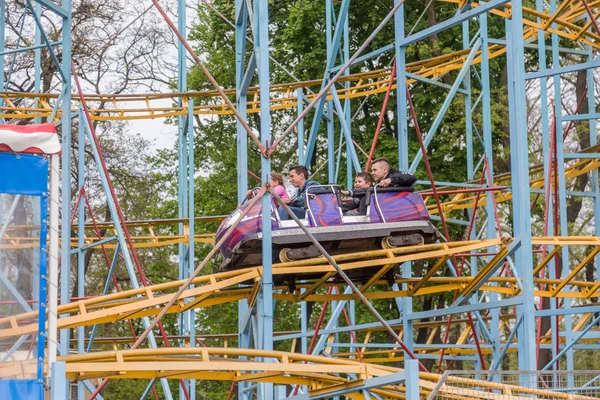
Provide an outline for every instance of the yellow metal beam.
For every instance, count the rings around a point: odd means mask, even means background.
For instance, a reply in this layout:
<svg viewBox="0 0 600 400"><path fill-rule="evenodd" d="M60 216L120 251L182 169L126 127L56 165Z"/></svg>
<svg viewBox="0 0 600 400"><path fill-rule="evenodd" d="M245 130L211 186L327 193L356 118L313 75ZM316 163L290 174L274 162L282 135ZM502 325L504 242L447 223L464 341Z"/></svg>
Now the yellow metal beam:
<svg viewBox="0 0 600 400"><path fill-rule="evenodd" d="M86 94L92 120L129 120L173 117L186 114L188 101L195 98L194 114L228 115L232 113L218 96L217 91L177 93L112 95L108 94ZM523 22L528 28L524 30L524 40L533 37L539 28L549 34L554 34L572 41L600 48L600 36L592 30L589 24L577 25L577 18L586 11L581 3L569 0L560 4L557 10L550 15L523 6ZM47 117L51 115L54 103L58 99L58 94L44 94L9 92L0 92L5 105L0 108L0 118L22 118ZM340 83L350 83L349 87L342 85L337 89L340 99L348 99L383 93L388 89L390 70L384 69L348 75L339 79ZM426 78L438 78L450 72L462 68L466 60L469 49L406 64L407 71ZM320 79L307 81L271 85L270 109L274 111L297 107L296 88L317 89L321 83ZM247 114L260 112L259 87L253 87L248 90L248 103ZM153 105L157 100L181 98L182 106L165 107ZM511 18L511 3L502 8L489 11L503 18ZM505 47L495 44L489 47L489 57L493 58L505 54ZM229 89L224 91L232 99L235 95L235 90ZM481 62L481 52L474 58L473 65ZM308 93L307 100L312 100L316 95ZM471 7L478 7L480 3L472 2ZM414 80L409 80L407 84L413 84ZM78 101L77 96L73 96L74 101ZM203 102L204 98L212 101ZM60 118L60 111L55 117ZM594 1L591 6L597 6ZM456 0L449 0L451 4ZM17 103L15 99L22 100Z"/></svg>
<svg viewBox="0 0 600 400"><path fill-rule="evenodd" d="M407 261L434 260L434 270L441 268L441 261L456 254L468 254L479 259L480 268L476 276L449 277L437 276L429 271L424 271L424 276L407 279L395 279L398 284L407 284L411 290L387 291L387 281L375 281L365 296L371 300L411 296L421 296L457 290L467 293L478 284L484 283L478 290L498 293L508 298L518 295L516 278L492 276L484 282L485 278L505 252L509 241L505 239L491 239L415 246L338 255L334 257L342 269L347 271L401 264ZM84 300L59 306L59 329L113 322L125 319L156 315L172 297L182 281L176 281ZM179 313L192 307L199 308L251 298L255 294L261 273L260 266L199 277L193 281L194 287L185 291L179 301L168 312ZM294 274L300 277L307 274L312 278L297 285L297 293L289 293L286 285L275 286L274 300L297 302L302 289L314 292L302 298L306 301L353 300L352 295L340 293L314 293L316 280L324 288L342 285L338 282L325 282L322 278L336 272L323 257L312 259L276 264L272 267L275 283L279 276ZM535 296L585 299L600 296L599 283L574 280L580 267L564 279L545 279L534 277L534 292ZM33 323L38 316L35 312L0 318L0 338L19 336L37 332L37 324ZM600 248L600 239L595 237L541 237L532 239L534 247L551 244L558 247L575 246L591 246L592 254ZM499 254L488 262L487 256L481 257L477 253L486 254L489 248L498 248ZM239 283L251 283L247 286L238 287ZM552 290L548 287L561 288Z"/></svg>
<svg viewBox="0 0 600 400"><path fill-rule="evenodd" d="M477 195L473 194L458 193L449 197L448 201L442 198L442 208L446 216L453 211L473 208ZM572 179L580 176L600 167L600 159L587 159L574 161L565 168L565 175L566 179ZM544 176L537 176L542 172L539 168L535 167L529 171L534 176L530 181L530 187L533 189L544 189ZM512 192L507 190L493 194L496 204L508 201L512 199ZM438 208L433 202L433 196L429 195L423 197L430 214L438 214ZM498 176L494 181L495 186L506 186L511 184L510 175L506 175ZM481 193L478 202L478 207L482 207L487 204L488 198L488 193ZM443 188L449 190L454 188Z"/></svg>
<svg viewBox="0 0 600 400"><path fill-rule="evenodd" d="M95 378L125 379L140 378L196 379L230 381L272 382L279 384L307 384L310 395L326 395L340 389L359 391L362 384L369 379L403 371L400 369L348 360L273 351L221 348L162 348L158 349L142 349L70 355L58 359L66 362L67 379L80 380ZM457 377L449 375L437 394L447 399L457 396L472 399L489 399L499 397L513 399L535 396L546 398L584 400L589 398L571 394ZM405 384L401 383L378 387L371 391L388 398L405 399ZM420 396L426 397L440 380L441 375L430 373L419 373ZM343 374L355 374L359 379L351 380ZM276 362L264 362L260 359L269 359ZM14 365L16 371L25 369Z"/></svg>

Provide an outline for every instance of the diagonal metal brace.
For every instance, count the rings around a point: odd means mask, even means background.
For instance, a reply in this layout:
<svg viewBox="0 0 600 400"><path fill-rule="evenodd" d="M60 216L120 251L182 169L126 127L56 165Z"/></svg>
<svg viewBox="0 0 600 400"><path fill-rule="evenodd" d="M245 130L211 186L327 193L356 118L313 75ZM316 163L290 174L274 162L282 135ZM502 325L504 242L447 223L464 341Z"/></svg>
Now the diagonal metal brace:
<svg viewBox="0 0 600 400"><path fill-rule="evenodd" d="M268 190L276 200L278 204L282 206L288 214L297 224L300 228L308 237L318 250L336 270L340 277L344 280L354 293L356 297L360 300L382 325L386 330L402 348L412 359L418 359L412 351L400 338L393 329L368 300L364 295L356 286L343 270L302 223L296 215L290 210L288 206L270 186ZM419 360L419 368L427 373L428 371Z"/></svg>

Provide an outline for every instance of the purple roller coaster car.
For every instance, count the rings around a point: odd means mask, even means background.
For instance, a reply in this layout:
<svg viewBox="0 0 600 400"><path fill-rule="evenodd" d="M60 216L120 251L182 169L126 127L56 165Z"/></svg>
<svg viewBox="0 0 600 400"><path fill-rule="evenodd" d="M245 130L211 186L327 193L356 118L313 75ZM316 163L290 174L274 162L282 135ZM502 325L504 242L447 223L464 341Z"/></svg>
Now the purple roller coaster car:
<svg viewBox="0 0 600 400"><path fill-rule="evenodd" d="M307 188L306 218L301 221L330 254L338 254L435 242L439 233L431 223L429 214L420 194L414 193L412 188L384 188L376 187L368 190L365 197L366 215L354 216L344 216L341 209L340 187L336 185L320 185ZM259 265L262 263L262 205L258 201L237 226L220 249L224 259L221 269L227 270ZM271 218L273 253L273 262L283 262L315 257L320 254L294 220L280 220L274 201L270 208ZM217 232L217 240L220 240L229 227L235 223L245 207L245 203L223 221Z"/></svg>

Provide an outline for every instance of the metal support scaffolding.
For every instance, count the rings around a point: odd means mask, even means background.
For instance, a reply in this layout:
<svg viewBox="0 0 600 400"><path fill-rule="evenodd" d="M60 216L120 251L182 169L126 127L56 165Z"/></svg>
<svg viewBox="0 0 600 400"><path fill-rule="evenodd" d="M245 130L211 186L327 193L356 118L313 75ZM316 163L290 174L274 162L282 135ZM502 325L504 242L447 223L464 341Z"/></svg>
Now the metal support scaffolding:
<svg viewBox="0 0 600 400"><path fill-rule="evenodd" d="M549 389L521 374L519 385L507 385L496 372L517 359L519 371L577 370L577 351L600 352L598 307L594 300L600 297L600 194L595 71L598 67L600 2L493 0L483 3L443 0L445 12L439 16L439 1L429 3L416 23L405 0L385 0L384 18L362 44L353 40L353 0L324 0L322 20L326 57L320 82L273 83L269 36L280 33L270 22L268 0L236 0L233 23L235 47L235 90L224 91L210 78L215 92L187 93L188 54L207 72L187 41L187 2L177 0L177 60L177 94L133 94L128 99L140 107L125 105L118 95L85 96L72 85L71 0L25 2L22 16L7 34L6 0L0 0L0 123L52 121L61 126L62 160L60 287L49 287L49 307L61 297L55 315L49 314L47 378L52 375L52 399L67 395L66 379L77 379L77 399L98 398L109 379L147 379L144 399L160 380L164 398L197 399L200 379L236 381L238 399L337 398L352 393L368 398L422 398L463 382L484 398L492 391L534 396ZM366 96L391 96L394 109L380 111L394 123L399 169L425 177L425 164L429 179L416 181L432 219L445 234L447 241L398 248L330 255L315 242L323 257L280 263L273 252L271 177L272 159L284 139L298 146L284 165L320 166L328 183L352 186L354 173L361 172L376 150L376 139L367 163L362 163L362 139L373 127L357 126L353 118ZM140 248L164 245L158 238L130 237L129 226L121 212L94 130L97 122L164 116L177 117L177 220L170 220L178 235L168 245L177 244L178 282L149 285L135 253ZM262 220L262 266L195 277L195 243L215 241L212 237L196 235L194 120L203 114L236 115L237 202L244 203L248 189L249 157L260 157ZM41 306L21 296L3 275L0 280L26 314L0 317L0 339L13 338L19 346L43 332L36 322ZM199 348L196 312L230 302L238 305L238 331L212 337L223 348ZM450 134L459 136L466 165L457 178L433 180L430 149ZM95 162L112 221L101 221L108 234L101 236L86 198L86 145ZM102 249L108 266L103 293L91 293L86 285L85 254L90 248ZM132 325L130 338L100 338L100 325L140 318L148 331L148 349L142 349ZM34 80L32 93L10 93L15 56L31 51ZM419 59L415 46L440 34L455 35L454 47L428 59ZM590 227L576 231L568 213L571 200L581 198L590 214ZM298 331L274 332L278 302L289 302ZM42 93L42 53L57 66L58 93ZM10 237L8 222L0 220L0 249L32 245L28 237ZM584 70L586 91L573 113L571 77ZM166 313L178 313L176 325L155 338L150 328ZM425 89L434 89L427 113L414 109L411 99ZM114 272L122 259L133 289L121 292ZM475 380L454 378L448 372L456 362L474 370ZM48 38L44 16L60 19L62 37ZM370 267L377 273L367 282L352 282L348 272ZM384 54L394 67L365 72L364 60L379 60ZM590 148L579 148L569 133L573 125L588 136ZM464 129L452 132L444 125L459 107ZM436 295L444 299L438 308L422 309L419 300ZM374 49L373 38L384 28L393 41ZM386 320L380 311L384 300L400 313ZM177 104L170 108L154 106L153 101L172 97ZM322 305L317 324L310 314L311 303ZM114 110L90 110L98 101L114 105ZM101 343L115 346L113 353L95 353ZM14 348L1 354L3 362L13 362ZM30 40L24 40L26 20L33 27ZM57 275L57 261L50 258L50 277ZM573 187L574 180L588 176L586 186ZM416 370L430 364L440 375ZM170 357L181 357L194 366L187 368ZM77 280L72 283L71 262L76 262ZM57 205L51 203L51 218L58 218ZM286 287L281 276L298 278ZM566 375L570 388L575 387L574 375ZM377 365L399 363L403 370ZM177 390L167 379L181 379ZM0 368L0 377L9 376L8 368ZM506 133L497 120L506 117ZM446 224L458 225L451 236ZM57 231L49 242L58 247ZM133 351L118 347L134 342ZM279 121L294 121L280 130ZM57 175L58 165L53 159L51 169ZM105 378L98 386L90 377ZM70 185L78 188L73 200ZM151 367L158 359L164 368ZM402 273L387 274L397 266ZM281 110L286 118L272 116ZM372 312L365 321L364 308ZM292 353L280 352L290 345Z"/></svg>

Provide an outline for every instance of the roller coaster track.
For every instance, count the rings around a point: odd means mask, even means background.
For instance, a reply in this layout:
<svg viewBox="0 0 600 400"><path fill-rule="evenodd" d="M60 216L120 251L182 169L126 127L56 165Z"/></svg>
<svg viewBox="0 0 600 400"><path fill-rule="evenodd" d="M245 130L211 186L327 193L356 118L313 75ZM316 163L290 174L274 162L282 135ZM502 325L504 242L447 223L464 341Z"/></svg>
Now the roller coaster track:
<svg viewBox="0 0 600 400"><path fill-rule="evenodd" d="M228 333L214 334L197 332L197 341L215 341L220 343L224 347L230 347L229 343L238 340L238 333ZM94 339L94 343L99 344L110 344L114 346L129 344L134 342L133 337L103 337ZM386 328L379 326L356 326L353 332L364 332L366 336L371 336L380 332L384 332ZM435 328L447 323L447 321L442 319L433 321L417 322L413 324L415 329L426 328ZM181 341L185 343L189 343L190 336L180 335L170 335L167 340L174 340ZM300 333L300 331L281 331L274 332L274 336L278 337L287 335ZM402 324L390 322L390 326L398 332L402 332ZM503 320L515 319L515 314L503 314L498 317ZM454 318L453 323L466 323L467 319L460 319ZM482 316L482 320L489 320L490 316ZM164 340L160 337L155 339L158 341ZM76 339L72 339L72 343L76 342ZM90 341L86 337L85 342ZM429 341L425 344L432 344ZM360 342L357 346L360 347ZM420 346L417 343L416 347Z"/></svg>
<svg viewBox="0 0 600 400"><path fill-rule="evenodd" d="M353 399L366 399L362 392L367 389L372 393L391 399L406 399L406 389L403 381L405 376L402 369L347 360L275 351L221 348L162 348L102 352L62 357L58 359L66 362L66 374L68 379L83 380L99 378L122 379L150 379L157 378L180 379L195 379L238 382L269 382L285 385L300 385L307 386L311 398L329 398L342 394ZM509 396L516 398L526 397L583 400L591 397L465 378L427 373L419 373L420 398L425 398L435 391L440 398L467 399L500 399ZM17 377L26 376L34 371L34 364L30 362L15 362L0 366L0 377ZM369 387L369 382L377 380L376 387ZM265 358L272 362L263 362Z"/></svg>
<svg viewBox="0 0 600 400"><path fill-rule="evenodd" d="M334 340L335 334L321 331L322 334L328 334L328 339L323 352L335 358L357 358L357 353L360 352L362 361L366 363L383 363L400 362L404 360L402 348L370 349L366 347L375 336L385 332L385 328L379 325L368 324L354 327L351 332L362 335L363 339L354 345L359 350L351 352L332 352L331 342ZM448 323L448 319L421 321L413 324L414 329L430 328L431 330L427 340L423 343L414 344L414 349L417 354L429 354L437 355L441 354L441 349L436 347L433 340L437 331ZM239 339L237 333L225 334L206 334L197 332L196 342L205 344L209 343L227 348L231 347L231 342L235 342ZM116 349L126 345L130 346L135 340L131 337L100 337L94 339L95 346L104 346L109 345ZM462 333L455 343L457 345L465 345L472 333L470 326L467 319L454 318L451 323L460 327ZM500 332L506 331L506 335L510 334L511 327L510 322L516 319L514 313L499 314L500 324L498 328ZM476 355L478 350L466 348L450 348L445 350L446 355ZM575 335L594 313L582 313L580 320L572 330ZM184 343L184 348L191 345L189 336L169 336L168 340ZM403 324L390 321L390 325L399 336L403 335ZM300 333L299 331L274 332L275 337L283 337ZM541 337L541 344L550 344L551 331ZM289 341L290 352L295 352L297 338ZM591 343L598 342L595 338L583 339L579 343ZM483 355L492 353L490 348L482 348ZM488 321L492 318L488 315L482 315L480 319ZM517 351L516 347L506 350L510 353ZM561 343L565 343L565 337L560 337ZM600 332L597 328L590 332ZM76 339L72 339L72 345L76 343ZM517 341L513 339L512 343L516 345ZM504 347L506 341L500 341ZM163 340L158 336L157 341ZM559 322L563 318L559 316ZM90 340L86 339L86 344Z"/></svg>
<svg viewBox="0 0 600 400"><path fill-rule="evenodd" d="M511 248L518 244L515 240L503 239L484 240L422 245L339 255L333 258L347 274L368 268L370 279L359 283L359 287L369 300L421 296L458 290L461 297L467 298L481 291L498 293L502 298L517 299L520 294L521 279L495 274L502 265ZM578 299L582 302L589 302L591 298L600 297L600 282L589 282L576 280L577 275L600 250L600 237L540 237L533 240L534 247L554 246L553 250L537 263L533 271L535 296ZM122 320L157 315L160 310L172 297L183 281L175 281L91 298L58 306L58 329L109 323ZM194 287L186 290L168 312L174 313L246 299L253 305L260 287L261 266L199 277L194 280ZM274 300L294 302L300 301L353 300L353 295L333 292L328 294L319 289L344 284L332 281L336 270L322 258L316 258L272 265L274 281L279 282L291 276L301 279L308 274L312 277L305 282L296 284L296 291L290 292L287 284L278 284L274 294ZM568 250L570 246L583 246L591 248L588 254L564 279L541 278L540 273L556 255ZM36 312L0 318L0 339L37 333ZM406 288L398 291L388 289L385 281L381 279L391 269L408 261L429 261L429 267L422 276L395 280L399 285L406 284ZM452 257L468 257L478 257L480 267L476 276L448 277L438 276L446 262ZM497 249L491 257L489 249Z"/></svg>
<svg viewBox="0 0 600 400"><path fill-rule="evenodd" d="M367 346L376 334L385 333L385 328L378 325L368 324L364 326L357 326L352 329L355 335L359 333L365 338L361 341L357 341L353 346L357 351L347 352L333 352L331 344L335 337L333 333L328 334L328 339L323 352L335 358L357 358L358 351L364 363L385 363L400 362L404 360L404 355L401 347L370 350ZM425 343L414 344L414 349L417 354L431 354L440 356L441 349L435 346L433 339L440 328L448 323L447 319L417 322L413 324L413 329L432 328ZM229 349L231 341L238 341L238 334L204 334L197 332L197 342L205 344L209 342ZM94 339L94 345L101 346L109 345L116 349L126 345L131 345L135 340L131 337L104 337ZM452 322L453 326L459 326L462 333L455 343L457 345L466 345L472 331L467 319L454 318ZM499 315L500 323L498 330L509 335L511 330L510 321L515 321L515 314L509 313ZM447 348L444 353L448 355L477 355L477 350L473 348ZM586 322L593 317L594 313L582 313L580 320L573 329L573 334L577 333ZM169 340L185 343L184 348L191 345L189 336L169 336ZM401 323L389 323L401 338L403 334L403 328ZM541 344L551 344L551 331L541 337ZM300 333L298 331L290 332L274 332L275 338ZM579 343L594 343L598 340L594 337L581 339ZM289 343L290 352L295 352L297 339L292 339ZM510 353L516 352L517 339L510 342L516 346L506 350ZM486 347L482 349L482 354L491 354L492 350ZM480 319L488 321L492 318L488 315L482 315ZM560 337L560 342L565 344L565 337ZM589 332L598 333L600 329L593 329ZM507 341L501 340L501 346L505 345ZM72 345L77 341L73 338ZM351 347L347 343L344 347ZM323 330L321 334L327 334ZM160 342L163 338L157 338ZM563 319L561 315L559 322Z"/></svg>
<svg viewBox="0 0 600 400"><path fill-rule="evenodd" d="M451 211L473 208L476 200L477 194L471 193L456 193L447 200L441 202L443 213L447 216ZM571 160L569 165L565 169L565 177L567 180L572 179L589 172L600 167L600 159L585 159L581 160ZM531 178L530 183L530 189L544 189L545 185L543 174L543 167L537 166L530 169ZM509 189L493 193L496 204L508 201L512 199L512 191ZM494 186L511 185L511 174L504 174L502 175L496 175L494 179ZM428 196L424 196L424 200L430 213L435 214L440 212L435 204L433 196ZM480 206L487 204L488 196L487 192L482 192L479 197L478 204ZM443 188L442 190L455 188Z"/></svg>
<svg viewBox="0 0 600 400"><path fill-rule="evenodd" d="M150 94L127 94L123 95L103 94L85 94L93 120L129 120L173 117L187 114L190 99L195 99L194 114L231 115L231 111L215 91ZM533 9L524 7L524 38L526 42L535 38L539 29L549 34L555 34L563 38L600 48L600 36L590 30L591 23L582 18L587 11L580 1L568 0L560 4L553 14L540 13ZM19 119L28 119L38 117L50 117L59 98L59 94L44 94L17 92L0 92L0 96L4 101L0 109L0 118ZM351 99L385 92L389 84L390 68L353 74L339 79L340 83L349 83L349 87L336 87L340 99ZM407 64L406 71L424 78L435 79L455 70L462 68L471 49L467 49ZM271 85L270 109L274 111L297 107L297 88L307 89L320 87L321 80L306 81ZM259 90L257 86L248 89L248 105L247 114L260 112ZM491 44L488 49L489 57L493 58L505 54L505 46L501 44ZM503 18L511 18L511 5L507 4L502 8L492 10L491 13ZM156 103L170 99L181 99L181 106L163 106ZM231 98L235 97L235 89L229 89L224 92ZM472 65L478 64L481 60L481 52L477 53ZM600 4L600 0L588 3L592 10ZM443 0L447 2L463 5L464 1ZM310 101L315 97L314 93L304 96ZM53 115L60 119L60 110ZM414 83L415 79L409 79L408 84ZM472 3L472 7L478 7L479 3ZM73 101L78 101L78 96L73 96Z"/></svg>
<svg viewBox="0 0 600 400"><path fill-rule="evenodd" d="M135 248L148 248L166 246L189 242L189 219L170 219L168 220L151 220L126 222L131 233ZM38 228L34 226L10 226L0 241L0 249L17 249L37 247L39 243L38 237L23 233ZM116 231L113 223L97 223L98 229L104 233L102 237L93 236L95 227L90 224L85 224L86 235L84 239L84 247L90 248L101 244L107 248L112 249L116 248ZM456 193L441 202L443 212L447 216L453 211L473 208L477 195L472 193ZM571 160L565 170L565 179L570 180L600 167L600 159L584 159L582 160ZM535 166L530 169L531 178L529 186L533 189L544 189L543 167ZM494 193L496 204L506 202L512 199L512 193L509 188ZM503 174L495 176L494 185L498 187L503 185L511 186L511 174ZM194 243L214 243L214 234L195 234ZM431 195L425 195L424 200L430 214L440 213ZM195 217L195 223L221 222L226 216L215 216L213 217ZM487 202L487 192L481 192L477 205L482 208ZM174 235L173 231L179 223L183 225L184 235ZM74 248L78 246L77 237L72 237L72 244Z"/></svg>
<svg viewBox="0 0 600 400"><path fill-rule="evenodd" d="M159 247L173 245L181 243L189 243L189 236L183 235L144 235L140 236L132 236L132 240L134 244L134 248L142 248ZM0 244L0 249L17 249L34 248L39 246L39 239L34 237L24 236L11 236L6 233L3 240ZM105 248L110 249L116 248L116 244L117 236L96 238L89 236L84 238L83 246L85 249L101 245L100 240ZM214 234L196 234L194 237L194 243L214 243ZM73 239L70 245L74 248L78 247L77 239Z"/></svg>
<svg viewBox="0 0 600 400"><path fill-rule="evenodd" d="M126 225L131 233L135 248L146 248L166 246L182 243L189 243L189 219L166 219L160 220L128 221ZM0 241L0 249L14 249L33 248L39 246L39 238L31 232L39 231L39 226L31 225L10 225ZM89 248L101 245L108 249L116 249L117 232L113 223L100 222L95 225L85 224L85 234L82 247ZM214 243L214 234L195 234L194 243ZM197 217L193 219L195 223L221 222L227 216L213 216L209 217ZM183 227L184 235L176 235L172 234L177 228L180 223ZM72 237L71 246L76 249L79 245L77 237ZM102 233L102 237L94 236L96 227ZM75 233L77 229L75 225L71 227Z"/></svg>
<svg viewBox="0 0 600 400"><path fill-rule="evenodd" d="M65 356L67 378L75 380L155 378L266 382L306 385L311 396L329 397L341 394L351 398L365 398L361 391L373 380L387 378L368 390L386 398L406 398L402 370L378 364L402 361L405 356L400 348L373 349L367 346L372 338L383 332L382 326L353 326L354 332L361 332L364 340L352 347L359 348L363 362L352 360L357 352L343 352L332 343L332 334L324 350L331 357L311 356L288 352L263 351L234 348L206 348L192 347L122 350ZM519 243L514 239L492 239L423 245L333 256L346 273L364 270L369 278L356 283L369 300L424 296L457 291L461 300L484 293L497 293L499 298L518 304L523 279L498 272L507 267L506 258ZM591 305L594 298L600 297L600 282L581 281L579 276L593 257L600 252L600 237L538 237L533 239L535 265L533 271L534 296L577 300L577 307ZM58 306L58 329L88 326L157 315L184 281L176 281L92 298ZM128 120L173 117L187 114L190 100L194 100L194 115L228 115L232 113L214 91L180 93L115 95L87 95L93 120ZM310 301L314 302L355 300L354 296L338 290L327 293L325 289L345 286L334 280L337 271L322 258L273 265L274 300L287 302ZM262 266L202 276L196 279L169 310L170 314L246 299L253 306L259 292ZM458 399L489 399L503 396L548 398L588 399L584 396L450 376L442 383L440 374L419 373L422 398L437 390L440 397ZM584 18L586 11L580 1L566 0L551 15L523 7L524 41L534 40L538 30L600 49L600 36L594 33ZM127 224L134 233L134 246L141 248L187 243L189 238L188 220L136 221ZM53 94L1 92L0 118L25 119L52 116L60 96ZM336 87L340 99L357 98L385 92L388 88L390 69L353 74L342 78L339 83L349 82L349 87ZM407 73L434 80L464 67L470 48L406 65ZM37 333L37 312L0 318L0 342ZM297 108L296 88L318 89L321 80L271 85L271 111ZM552 259L573 247L586 247L586 256L574 266L566 277L555 279L545 278L542 272ZM448 320L420 321L417 316L414 327L432 329L426 342L413 346L417 354L439 355L443 349L433 344L434 333L444 327ZM402 290L390 290L387 273L408 261L427 263L420 276L394 279ZM478 273L473 276L445 277L443 273L450 259L477 258ZM23 248L37 246L36 239L25 235L23 227L10 227L0 242L0 248ZM0 363L0 378L18 378L35 375L35 363L26 361ZM114 248L114 225L101 224L102 238L93 237L92 226L86 225L85 247L104 246ZM445 214L474 206L476 195L460 193L443 202L442 209ZM564 176L570 180L599 167L600 159L570 161ZM516 316L505 305L499 316L499 330L509 332L516 324ZM582 331L595 314L582 309L573 325L573 335ZM466 319L456 318L453 322L463 328L456 344L465 345L473 333ZM255 87L248 90L248 113L260 112L259 90ZM544 189L542 168L532 168L531 189ZM490 59L503 55L507 49L496 41L487 48ZM448 355L475 354L477 350L465 347L444 349ZM510 4L489 12L501 18L511 18L512 10ZM129 344L133 338L98 338L95 343ZM497 203L511 200L512 192L505 190L493 194ZM194 235L194 243L212 243L213 235ZM510 175L495 176L494 185L510 184ZM286 281L290 276L305 280L292 289ZM181 98L182 106L163 106L158 103ZM184 225L185 235L171 235L173 228L180 223ZM541 335L541 344L552 344L552 331ZM486 205L487 195L482 192L478 205ZM549 254L538 255L543 246L549 246ZM463 6L464 0L441 0ZM403 325L391 323L401 336ZM215 339L225 341L236 337L224 335ZM600 5L599 0L588 4L593 10ZM481 63L480 51L471 64ZM431 214L437 213L435 206L427 204ZM236 91L228 89L227 94L233 99ZM481 351L488 355L492 350L485 346ZM481 314L482 321L490 321L490 316ZM598 340L582 338L581 343ZM311 101L315 94L307 94L306 98ZM72 247L81 245L73 238ZM589 331L598 335L599 328ZM565 336L558 339L565 344Z"/></svg>

